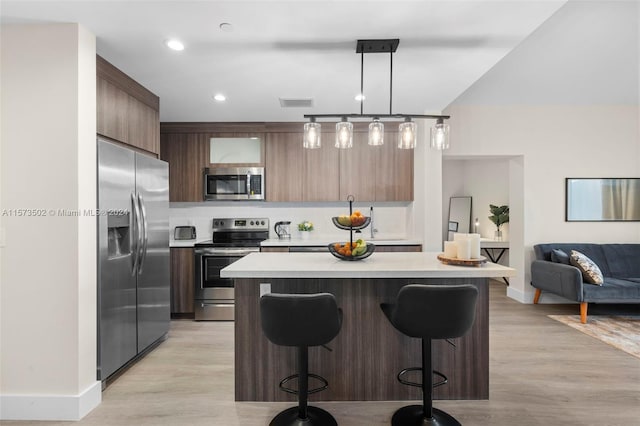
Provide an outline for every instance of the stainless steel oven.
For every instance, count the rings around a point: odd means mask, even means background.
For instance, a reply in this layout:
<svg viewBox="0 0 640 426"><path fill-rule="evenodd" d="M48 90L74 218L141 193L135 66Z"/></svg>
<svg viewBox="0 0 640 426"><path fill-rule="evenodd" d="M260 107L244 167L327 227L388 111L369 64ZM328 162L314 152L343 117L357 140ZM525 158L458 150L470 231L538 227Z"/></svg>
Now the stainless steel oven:
<svg viewBox="0 0 640 426"><path fill-rule="evenodd" d="M213 233L211 241L196 244L194 248L195 262L195 286L194 290L195 320L234 320L234 286L233 279L221 278L219 273L223 268L250 253L259 251L260 242L268 238L269 230L269 221L265 218L226 218L222 219L213 219Z"/></svg>

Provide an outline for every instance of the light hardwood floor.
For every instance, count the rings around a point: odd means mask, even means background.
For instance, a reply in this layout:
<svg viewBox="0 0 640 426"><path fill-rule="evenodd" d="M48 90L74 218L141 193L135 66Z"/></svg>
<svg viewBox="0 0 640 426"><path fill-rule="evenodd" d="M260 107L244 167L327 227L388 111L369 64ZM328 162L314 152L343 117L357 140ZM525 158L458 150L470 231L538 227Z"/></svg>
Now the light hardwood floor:
<svg viewBox="0 0 640 426"><path fill-rule="evenodd" d="M504 284L491 281L490 302L490 399L482 401L436 401L434 405L449 412L466 426L483 425L527 426L532 425L557 425L640 426L640 360L547 317L548 314L578 314L577 305L523 305L506 297ZM241 426L264 425L280 410L291 405L286 403L235 403L233 393L233 323L181 321L172 321L169 339L120 377L103 392L103 403L80 422L3 422L3 425L192 425ZM332 412L340 425L388 425L394 411L407 402L342 402L338 403L314 403Z"/></svg>

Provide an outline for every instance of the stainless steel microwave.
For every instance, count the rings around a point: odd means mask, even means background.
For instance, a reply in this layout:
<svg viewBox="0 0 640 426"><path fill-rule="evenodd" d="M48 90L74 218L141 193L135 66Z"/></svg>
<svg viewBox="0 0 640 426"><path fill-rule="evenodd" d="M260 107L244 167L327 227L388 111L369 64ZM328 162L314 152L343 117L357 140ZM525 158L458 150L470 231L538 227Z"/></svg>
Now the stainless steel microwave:
<svg viewBox="0 0 640 426"><path fill-rule="evenodd" d="M203 174L204 201L217 200L264 200L265 190L264 167L238 167L236 168L205 168Z"/></svg>

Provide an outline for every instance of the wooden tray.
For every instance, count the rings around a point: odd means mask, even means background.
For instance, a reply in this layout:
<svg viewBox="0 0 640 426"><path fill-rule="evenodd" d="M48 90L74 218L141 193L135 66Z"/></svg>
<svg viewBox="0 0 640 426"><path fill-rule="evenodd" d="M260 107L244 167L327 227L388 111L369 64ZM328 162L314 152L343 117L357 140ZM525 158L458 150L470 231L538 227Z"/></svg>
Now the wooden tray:
<svg viewBox="0 0 640 426"><path fill-rule="evenodd" d="M443 263L448 265L469 266L480 266L488 261L483 255L476 259L465 259L453 258L445 257L444 254L437 255L437 259Z"/></svg>

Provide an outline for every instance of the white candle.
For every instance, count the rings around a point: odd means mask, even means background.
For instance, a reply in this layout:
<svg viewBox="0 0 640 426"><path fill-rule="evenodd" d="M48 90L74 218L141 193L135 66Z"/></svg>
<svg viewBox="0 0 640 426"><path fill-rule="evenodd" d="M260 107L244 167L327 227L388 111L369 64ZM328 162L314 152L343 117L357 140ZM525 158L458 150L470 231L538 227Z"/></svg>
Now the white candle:
<svg viewBox="0 0 640 426"><path fill-rule="evenodd" d="M470 258L474 259L478 259L481 257L480 240L480 234L469 234L470 248Z"/></svg>
<svg viewBox="0 0 640 426"><path fill-rule="evenodd" d="M445 241L444 244L444 256L448 258L456 258L457 256L457 242L453 241Z"/></svg>
<svg viewBox="0 0 640 426"><path fill-rule="evenodd" d="M471 241L467 238L463 239L460 239L454 242L457 244L457 257L461 259L470 259L471 249Z"/></svg>
<svg viewBox="0 0 640 426"><path fill-rule="evenodd" d="M454 233L453 236L453 241L457 241L461 240L466 239L468 238L468 234L462 233Z"/></svg>

